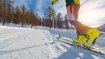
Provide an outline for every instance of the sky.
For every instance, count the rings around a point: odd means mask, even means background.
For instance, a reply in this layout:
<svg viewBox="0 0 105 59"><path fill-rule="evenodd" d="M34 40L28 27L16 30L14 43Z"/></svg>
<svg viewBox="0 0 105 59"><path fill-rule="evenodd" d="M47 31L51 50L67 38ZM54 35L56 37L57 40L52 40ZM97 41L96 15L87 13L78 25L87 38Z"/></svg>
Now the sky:
<svg viewBox="0 0 105 59"><path fill-rule="evenodd" d="M28 10L31 9L32 9L36 12L41 16L43 17L47 11L49 6L51 5L51 0L15 0L14 5L14 6L18 6L16 5L21 6L24 4Z"/></svg>
<svg viewBox="0 0 105 59"><path fill-rule="evenodd" d="M85 24L87 24L89 26L95 27L99 26L103 24L105 24L105 0L81 0L81 6L79 14L79 20Z"/></svg>
<svg viewBox="0 0 105 59"><path fill-rule="evenodd" d="M105 0L80 0L81 4L80 10L79 13L79 20L80 22L89 26L94 27L101 26L99 25L105 24ZM14 6L18 5L21 6L24 4L25 5L27 9L31 9L30 8L34 10L36 12L42 17L45 16L45 15L47 12L49 6L51 6L51 0L15 0ZM60 13L58 12L62 13L63 16L67 13L64 0L58 0L60 1L53 6L57 14L58 13Z"/></svg>

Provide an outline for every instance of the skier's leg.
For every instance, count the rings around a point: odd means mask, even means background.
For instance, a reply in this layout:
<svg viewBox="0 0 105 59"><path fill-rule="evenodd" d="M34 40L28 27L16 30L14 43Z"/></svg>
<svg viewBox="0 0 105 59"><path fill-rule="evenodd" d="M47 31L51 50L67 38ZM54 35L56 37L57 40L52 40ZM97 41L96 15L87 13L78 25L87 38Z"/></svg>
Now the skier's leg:
<svg viewBox="0 0 105 59"><path fill-rule="evenodd" d="M98 35L100 35L100 32L98 32L100 30L94 31L95 29L85 25L79 22L77 18L79 17L76 18L76 16L75 15L77 15L78 16L78 12L76 12L77 14L74 15L74 12L77 10L73 11L73 9L77 8L78 9L79 8L74 6L74 4L70 4L70 6L67 7L67 16L68 16L67 18L68 18L68 20L70 20L70 23L75 26L76 30L77 30L77 38L73 42L79 43L78 42L82 42L84 45L88 47L89 44L90 44L91 41L93 43L96 38L99 37ZM88 36L90 36L88 37ZM95 36L93 37L93 36ZM91 30L90 29L91 29ZM90 31L90 32L89 32Z"/></svg>
<svg viewBox="0 0 105 59"><path fill-rule="evenodd" d="M71 4L71 5L67 7L67 17L71 24L75 26L77 30L77 35L82 34L82 33L87 31L90 27L87 26L82 24L78 21L79 20L75 18L73 8L74 10L74 4Z"/></svg>
<svg viewBox="0 0 105 59"><path fill-rule="evenodd" d="M76 20L73 12L74 6L72 3L71 5L67 7L67 14L68 12L67 16L69 17L67 17L70 21L70 23L76 27L77 33L77 37L73 42L77 43L82 42L85 46L86 44L87 38L84 36L82 35L86 33L88 29L89 29L91 28L82 24L78 21L77 22L77 18Z"/></svg>
<svg viewBox="0 0 105 59"><path fill-rule="evenodd" d="M76 19L75 18L73 11L74 5L72 3L71 5L67 7L67 14L68 12L67 16L69 17L67 17L70 21L71 24L74 25L77 31L77 38L72 42L77 42L75 43L82 42L85 46L89 47L87 46L92 42L93 44L94 40L99 36L97 35L100 34L100 32L97 32L100 30L95 31L95 29L85 25L81 23ZM90 31L90 29L91 29L91 30ZM90 37L87 37L88 36ZM94 37L93 38L93 36L94 36ZM98 34L97 34L97 33L98 33Z"/></svg>
<svg viewBox="0 0 105 59"><path fill-rule="evenodd" d="M71 5L67 7L67 16L69 17L67 17L72 25L74 25L77 31L77 37L79 38L75 39L74 43L75 42L82 42L80 41L85 42L84 40L86 39L82 36L78 36L81 34L83 34L86 30L87 28L87 31L89 27L87 26L85 26L78 21L77 22L77 18L76 20L73 12L74 6L72 3ZM85 31L84 30L85 28ZM83 38L84 38L84 39L83 40ZM81 39L82 39L82 40L81 41Z"/></svg>
<svg viewBox="0 0 105 59"><path fill-rule="evenodd" d="M74 16L73 10L74 6L75 5L71 4L67 7L67 18L69 21L73 21L76 20Z"/></svg>
<svg viewBox="0 0 105 59"><path fill-rule="evenodd" d="M74 4L72 4L68 6L67 9L67 18L70 22L70 23L76 27L77 26L77 24L76 20L74 16L73 10L74 6ZM81 38L83 37L78 37L79 39L77 40L76 38L75 42L80 42L81 41L80 38ZM76 29L77 29L78 28L76 28ZM78 31L77 32L78 34Z"/></svg>

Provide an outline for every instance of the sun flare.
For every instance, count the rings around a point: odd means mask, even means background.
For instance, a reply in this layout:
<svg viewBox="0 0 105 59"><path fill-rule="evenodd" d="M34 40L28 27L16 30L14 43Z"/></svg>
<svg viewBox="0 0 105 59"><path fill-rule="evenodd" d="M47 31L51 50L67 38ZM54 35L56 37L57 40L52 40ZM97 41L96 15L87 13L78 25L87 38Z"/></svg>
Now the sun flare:
<svg viewBox="0 0 105 59"><path fill-rule="evenodd" d="M82 16L80 13L79 19L81 22L89 26L94 27L95 25L94 24L98 23L97 20L98 18L99 20L99 15L98 10L88 10L88 11L83 13Z"/></svg>

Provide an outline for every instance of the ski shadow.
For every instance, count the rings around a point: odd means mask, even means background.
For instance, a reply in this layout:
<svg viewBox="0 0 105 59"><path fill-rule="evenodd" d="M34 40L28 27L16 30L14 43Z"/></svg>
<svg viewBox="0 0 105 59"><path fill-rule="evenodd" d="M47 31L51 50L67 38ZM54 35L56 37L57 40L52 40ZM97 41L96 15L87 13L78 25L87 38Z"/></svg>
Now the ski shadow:
<svg viewBox="0 0 105 59"><path fill-rule="evenodd" d="M61 45L67 49L67 52L64 53L57 58L58 59L95 59L97 55L98 58L99 56L99 59L105 59L105 55L103 55L96 53L83 49L79 47L71 46L69 48L64 46L65 45Z"/></svg>

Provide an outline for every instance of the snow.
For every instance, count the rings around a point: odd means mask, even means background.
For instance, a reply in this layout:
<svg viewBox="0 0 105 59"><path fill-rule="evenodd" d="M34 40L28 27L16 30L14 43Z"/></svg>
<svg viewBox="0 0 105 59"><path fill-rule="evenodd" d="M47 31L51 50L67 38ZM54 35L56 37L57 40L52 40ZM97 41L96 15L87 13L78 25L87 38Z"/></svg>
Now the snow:
<svg viewBox="0 0 105 59"><path fill-rule="evenodd" d="M57 29L53 29L41 27L33 28L24 28L14 27L0 26L0 59L105 59L105 55L103 55L89 51L88 50L82 49L78 47L71 46L58 41L56 37L59 36L63 37L63 38L71 40L76 38L76 32L75 30L71 30ZM105 37L104 35L102 36L101 37L97 39L97 43L96 43L98 47L103 48L101 49L105 50Z"/></svg>

